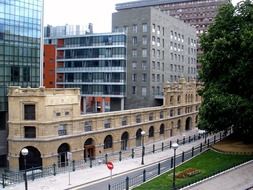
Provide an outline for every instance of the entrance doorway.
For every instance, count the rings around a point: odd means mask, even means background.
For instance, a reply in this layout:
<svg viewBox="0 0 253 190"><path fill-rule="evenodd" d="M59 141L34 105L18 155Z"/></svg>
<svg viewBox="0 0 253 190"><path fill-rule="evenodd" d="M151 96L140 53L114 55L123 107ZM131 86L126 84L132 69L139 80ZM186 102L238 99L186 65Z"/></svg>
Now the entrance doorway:
<svg viewBox="0 0 253 190"><path fill-rule="evenodd" d="M91 138L90 138L86 140L84 144L84 159L85 163L88 159L95 159L95 144L93 139Z"/></svg>

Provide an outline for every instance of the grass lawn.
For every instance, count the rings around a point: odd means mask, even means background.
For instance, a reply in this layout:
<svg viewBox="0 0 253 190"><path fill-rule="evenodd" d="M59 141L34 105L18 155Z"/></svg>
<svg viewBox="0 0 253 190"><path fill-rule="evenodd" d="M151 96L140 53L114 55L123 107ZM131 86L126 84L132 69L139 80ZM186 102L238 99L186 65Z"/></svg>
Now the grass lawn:
<svg viewBox="0 0 253 190"><path fill-rule="evenodd" d="M182 174L182 172L185 173L186 169L192 168L196 169L199 173L195 175L191 176L187 176L183 178L180 178L176 177L176 186L178 186L185 185L197 180L211 175L212 174L229 168L240 163L253 159L253 155L236 155L224 154L209 150L196 157L189 161L181 165L176 168L176 175ZM167 172L160 176L138 187L134 188L134 190L166 190L170 189L171 186L172 188L172 171L168 172Z"/></svg>

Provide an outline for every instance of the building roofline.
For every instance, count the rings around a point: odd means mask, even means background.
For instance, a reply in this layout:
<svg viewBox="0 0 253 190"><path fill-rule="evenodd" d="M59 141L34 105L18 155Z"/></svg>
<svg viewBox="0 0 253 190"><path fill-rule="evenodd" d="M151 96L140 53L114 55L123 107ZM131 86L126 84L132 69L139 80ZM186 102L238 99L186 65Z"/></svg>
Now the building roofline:
<svg viewBox="0 0 253 190"><path fill-rule="evenodd" d="M196 1L198 0L137 0L139 1L135 1L123 3L116 4L115 7L116 10L123 10L125 9L136 8L149 6L160 5L174 3L187 2Z"/></svg>

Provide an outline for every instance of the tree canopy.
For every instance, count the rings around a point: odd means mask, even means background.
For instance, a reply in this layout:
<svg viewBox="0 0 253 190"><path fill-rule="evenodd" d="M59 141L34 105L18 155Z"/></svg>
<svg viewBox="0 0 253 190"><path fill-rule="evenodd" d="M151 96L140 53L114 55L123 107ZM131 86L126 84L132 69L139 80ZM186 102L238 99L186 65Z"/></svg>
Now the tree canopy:
<svg viewBox="0 0 253 190"><path fill-rule="evenodd" d="M226 129L229 127L233 126L235 134L245 139L253 139L253 3L249 0L247 0L234 6L233 6L231 2L220 8L219 12L215 19L215 21L209 28L208 32L202 35L200 41L203 52L200 60L201 64L200 79L204 84L203 89L199 92L203 99L199 114L200 115L199 128L205 129L208 131L218 131Z"/></svg>

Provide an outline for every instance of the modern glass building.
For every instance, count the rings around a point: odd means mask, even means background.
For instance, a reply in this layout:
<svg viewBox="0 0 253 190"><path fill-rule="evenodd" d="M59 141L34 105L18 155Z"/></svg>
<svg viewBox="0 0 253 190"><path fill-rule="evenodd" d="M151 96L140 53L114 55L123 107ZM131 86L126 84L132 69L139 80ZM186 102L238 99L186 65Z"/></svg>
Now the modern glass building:
<svg viewBox="0 0 253 190"><path fill-rule="evenodd" d="M56 50L57 61L56 66L56 86L62 88L80 88L82 99L82 107L84 112L109 111L123 109L126 85L126 35L123 33L110 33L106 34L93 34L46 38L45 40L45 44L56 44Z"/></svg>
<svg viewBox="0 0 253 190"><path fill-rule="evenodd" d="M41 32L43 4L43 0L0 0L0 159L0 163L5 163L1 161L4 159L7 152L6 145L6 140L7 126L6 126L8 106L7 99L7 94L8 86L37 87L40 85L40 62Z"/></svg>

